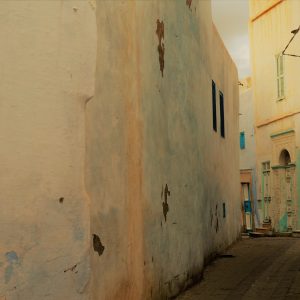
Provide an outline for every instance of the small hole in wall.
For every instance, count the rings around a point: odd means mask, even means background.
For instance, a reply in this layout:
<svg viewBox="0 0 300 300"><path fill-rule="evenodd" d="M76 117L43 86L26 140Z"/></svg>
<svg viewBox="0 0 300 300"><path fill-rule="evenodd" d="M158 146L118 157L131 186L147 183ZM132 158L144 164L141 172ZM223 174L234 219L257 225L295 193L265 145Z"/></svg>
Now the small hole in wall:
<svg viewBox="0 0 300 300"><path fill-rule="evenodd" d="M64 199L64 197L60 197L62 198L59 198L59 203L63 203Z"/></svg>
<svg viewBox="0 0 300 300"><path fill-rule="evenodd" d="M98 253L98 254L100 257L103 253L105 248L102 243L99 236L95 234L93 234L93 245L94 251Z"/></svg>
<svg viewBox="0 0 300 300"><path fill-rule="evenodd" d="M227 217L226 216L226 203L223 203L223 218Z"/></svg>

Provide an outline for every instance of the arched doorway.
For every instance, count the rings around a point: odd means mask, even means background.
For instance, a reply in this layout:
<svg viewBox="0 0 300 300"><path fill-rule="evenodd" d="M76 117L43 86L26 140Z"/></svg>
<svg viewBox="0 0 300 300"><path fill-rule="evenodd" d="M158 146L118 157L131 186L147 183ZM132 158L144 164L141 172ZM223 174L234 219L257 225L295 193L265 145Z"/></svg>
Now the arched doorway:
<svg viewBox="0 0 300 300"><path fill-rule="evenodd" d="M291 162L290 154L289 154L288 150L284 149L283 149L280 154L279 161L279 165L282 166L288 166Z"/></svg>

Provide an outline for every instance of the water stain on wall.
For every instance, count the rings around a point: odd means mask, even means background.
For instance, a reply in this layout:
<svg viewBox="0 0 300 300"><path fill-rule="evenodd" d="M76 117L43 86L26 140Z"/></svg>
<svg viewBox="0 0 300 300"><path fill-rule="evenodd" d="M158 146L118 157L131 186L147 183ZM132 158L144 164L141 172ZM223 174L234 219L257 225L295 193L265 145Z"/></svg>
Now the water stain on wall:
<svg viewBox="0 0 300 300"><path fill-rule="evenodd" d="M164 61L165 47L163 42L164 38L164 22L157 19L157 26L156 33L158 37L159 43L158 48L159 58L160 70L162 74L162 78L163 77L164 65Z"/></svg>
<svg viewBox="0 0 300 300"><path fill-rule="evenodd" d="M9 251L11 252L7 252L5 255L8 265L5 269L4 278L5 276L5 283L8 283L10 280L13 274L14 269L14 265L17 264L19 259L18 256L15 251Z"/></svg>
<svg viewBox="0 0 300 300"><path fill-rule="evenodd" d="M105 248L101 242L100 237L98 235L94 234L93 235L93 245L94 251L98 253L98 254L100 257L103 253Z"/></svg>
<svg viewBox="0 0 300 300"><path fill-rule="evenodd" d="M186 0L186 5L190 8L191 8L192 0Z"/></svg>

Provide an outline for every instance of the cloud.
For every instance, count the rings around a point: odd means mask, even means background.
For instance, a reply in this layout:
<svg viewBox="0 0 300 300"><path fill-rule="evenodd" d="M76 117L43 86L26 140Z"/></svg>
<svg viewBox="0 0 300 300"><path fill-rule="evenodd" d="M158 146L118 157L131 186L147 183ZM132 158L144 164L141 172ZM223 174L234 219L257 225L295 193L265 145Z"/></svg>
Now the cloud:
<svg viewBox="0 0 300 300"><path fill-rule="evenodd" d="M212 13L214 22L223 40L225 45L237 66L240 79L250 75L250 59L249 48L248 25L249 16L248 1L246 0L212 0Z"/></svg>

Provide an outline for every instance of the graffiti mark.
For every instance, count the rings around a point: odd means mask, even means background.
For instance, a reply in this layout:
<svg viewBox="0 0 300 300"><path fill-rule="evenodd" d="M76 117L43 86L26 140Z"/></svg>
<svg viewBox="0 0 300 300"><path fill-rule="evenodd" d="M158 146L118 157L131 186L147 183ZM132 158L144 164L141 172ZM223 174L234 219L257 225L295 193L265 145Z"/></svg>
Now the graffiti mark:
<svg viewBox="0 0 300 300"><path fill-rule="evenodd" d="M164 38L164 25L163 21L160 22L158 18L157 20L157 26L156 33L158 37L159 43L158 48L159 58L160 70L162 74L162 78L163 77L164 65L164 61L165 47L163 42Z"/></svg>
<svg viewBox="0 0 300 300"><path fill-rule="evenodd" d="M168 197L169 195L170 197L170 192L168 188L168 187L167 183L164 190L164 202L162 203L163 209L163 213L165 220L166 223L167 219L167 215L169 211L169 206L167 201Z"/></svg>
<svg viewBox="0 0 300 300"><path fill-rule="evenodd" d="M186 5L190 8L191 8L192 0L186 0Z"/></svg>
<svg viewBox="0 0 300 300"><path fill-rule="evenodd" d="M105 248L102 244L100 239L98 235L94 234L93 235L93 245L94 251L98 253L98 254L100 257L103 253Z"/></svg>

